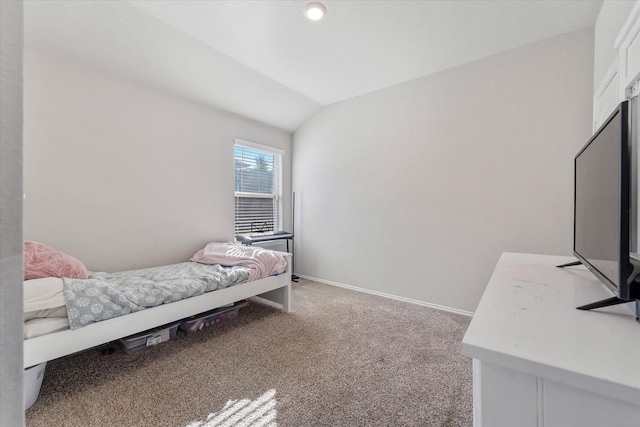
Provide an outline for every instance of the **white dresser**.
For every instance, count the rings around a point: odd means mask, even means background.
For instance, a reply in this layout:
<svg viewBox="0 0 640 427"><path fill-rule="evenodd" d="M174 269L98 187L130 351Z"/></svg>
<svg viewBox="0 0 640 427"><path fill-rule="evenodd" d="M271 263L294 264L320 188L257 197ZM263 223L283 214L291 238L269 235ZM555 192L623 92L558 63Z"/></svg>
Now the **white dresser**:
<svg viewBox="0 0 640 427"><path fill-rule="evenodd" d="M588 311L578 310L574 307L613 296L583 265L561 269L555 266L576 259L569 257L508 253L503 253L490 280L462 343L462 352L473 359L474 426L481 427L640 427L640 326L629 304Z"/></svg>

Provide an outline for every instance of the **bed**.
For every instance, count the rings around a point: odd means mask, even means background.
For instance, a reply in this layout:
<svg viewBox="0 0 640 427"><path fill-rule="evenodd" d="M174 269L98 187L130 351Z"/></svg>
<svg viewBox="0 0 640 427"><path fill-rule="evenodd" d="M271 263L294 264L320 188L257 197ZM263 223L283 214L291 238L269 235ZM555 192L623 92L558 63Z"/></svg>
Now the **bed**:
<svg viewBox="0 0 640 427"><path fill-rule="evenodd" d="M91 322L84 326L73 329L65 329L25 339L24 344L24 364L25 368L94 347L134 334L148 330L245 299L253 297L258 297L269 301L287 312L291 311L291 254L277 252L278 256L283 260L283 267L278 274L264 276L269 273L259 267L249 269L248 281L186 298L99 321ZM244 247L226 244L211 243L194 255L190 262L215 266L215 261L223 261L229 269L244 265L251 256ZM265 251L265 249L257 248L255 250Z"/></svg>

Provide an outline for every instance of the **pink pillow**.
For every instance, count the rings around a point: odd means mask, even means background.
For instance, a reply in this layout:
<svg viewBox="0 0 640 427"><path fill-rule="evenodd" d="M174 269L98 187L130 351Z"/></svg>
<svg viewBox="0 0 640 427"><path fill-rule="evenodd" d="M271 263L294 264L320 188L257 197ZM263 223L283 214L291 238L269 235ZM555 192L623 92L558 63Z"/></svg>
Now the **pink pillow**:
<svg viewBox="0 0 640 427"><path fill-rule="evenodd" d="M24 271L25 275L24 279L28 280L48 277L88 279L88 271L84 264L70 255L55 250L40 243L28 241L24 242Z"/></svg>

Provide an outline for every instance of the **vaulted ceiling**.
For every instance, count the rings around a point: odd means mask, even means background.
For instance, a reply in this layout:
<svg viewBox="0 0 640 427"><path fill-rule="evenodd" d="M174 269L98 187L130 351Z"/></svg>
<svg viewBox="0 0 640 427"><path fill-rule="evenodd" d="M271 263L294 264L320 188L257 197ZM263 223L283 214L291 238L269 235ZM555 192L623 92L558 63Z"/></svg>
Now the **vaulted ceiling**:
<svg viewBox="0 0 640 427"><path fill-rule="evenodd" d="M245 116L292 132L323 106L450 68L551 37L594 25L603 0L437 1L325 1L327 16L316 23L303 17L303 8L307 1L74 1L48 1L26 0L25 5L25 46L73 61L180 95L209 106Z"/></svg>

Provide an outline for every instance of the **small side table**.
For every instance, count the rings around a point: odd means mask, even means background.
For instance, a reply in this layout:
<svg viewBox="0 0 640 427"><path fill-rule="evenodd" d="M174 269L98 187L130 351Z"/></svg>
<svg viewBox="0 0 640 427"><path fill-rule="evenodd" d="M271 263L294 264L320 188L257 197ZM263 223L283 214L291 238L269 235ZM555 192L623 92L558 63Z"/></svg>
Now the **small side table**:
<svg viewBox="0 0 640 427"><path fill-rule="evenodd" d="M286 249L289 253L289 242L291 239L293 245L294 234L284 231L277 231L273 232L256 233L245 235L236 235L234 240L245 245L252 245L256 243L281 240L286 240ZM293 264L292 267L292 272L294 271L295 261L294 253L291 251ZM292 273L292 281L297 282L299 277Z"/></svg>

